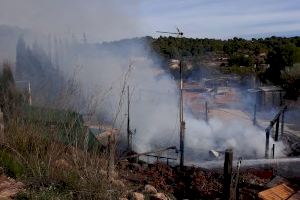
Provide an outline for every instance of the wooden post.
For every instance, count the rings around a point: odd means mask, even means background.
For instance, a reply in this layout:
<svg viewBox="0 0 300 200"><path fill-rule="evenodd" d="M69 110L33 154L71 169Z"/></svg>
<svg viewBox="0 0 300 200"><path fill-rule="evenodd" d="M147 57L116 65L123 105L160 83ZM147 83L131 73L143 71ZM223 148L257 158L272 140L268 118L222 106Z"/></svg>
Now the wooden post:
<svg viewBox="0 0 300 200"><path fill-rule="evenodd" d="M268 158L269 156L269 141L270 131L268 127L266 130L266 135L265 150L265 158Z"/></svg>
<svg viewBox="0 0 300 200"><path fill-rule="evenodd" d="M224 200L230 200L231 198L231 188L232 170L233 153L232 149L227 149L225 152L224 170L224 175L223 194Z"/></svg>

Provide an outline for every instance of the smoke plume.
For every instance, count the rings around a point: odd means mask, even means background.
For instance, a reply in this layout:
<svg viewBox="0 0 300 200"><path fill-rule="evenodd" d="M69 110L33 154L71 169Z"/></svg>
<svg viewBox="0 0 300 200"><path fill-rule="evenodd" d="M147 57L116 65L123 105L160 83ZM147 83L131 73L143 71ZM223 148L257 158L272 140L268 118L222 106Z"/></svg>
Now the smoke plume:
<svg viewBox="0 0 300 200"><path fill-rule="evenodd" d="M112 1L108 0L102 1L93 0L88 2L77 0L68 0L62 1L58 0L46 1L33 0L23 1L12 0L8 1L0 0L0 23L17 26L32 30L43 37L37 37L36 41L43 44L51 60L59 67L59 71L69 78L74 77L80 84L83 97L94 96L98 103L95 108L100 120L111 123L125 134L126 127L127 101L126 87L130 86L130 101L131 129L136 131L134 138L134 149L139 152L143 152L157 148L178 145L179 141L179 111L178 104L179 97L177 83L167 72L161 69L162 62L151 50L148 39L125 40L113 43L98 44L93 41L104 41L130 37L138 35L143 28L142 23L127 11L129 6L132 12L136 12L136 7L116 0ZM185 108L186 133L185 142L187 160L201 160L206 158L210 149L223 150L231 146L237 155L244 156L263 157L265 136L263 131L242 120L224 121L217 117L211 118L208 123L196 118ZM83 114L88 111L79 105L79 111Z"/></svg>

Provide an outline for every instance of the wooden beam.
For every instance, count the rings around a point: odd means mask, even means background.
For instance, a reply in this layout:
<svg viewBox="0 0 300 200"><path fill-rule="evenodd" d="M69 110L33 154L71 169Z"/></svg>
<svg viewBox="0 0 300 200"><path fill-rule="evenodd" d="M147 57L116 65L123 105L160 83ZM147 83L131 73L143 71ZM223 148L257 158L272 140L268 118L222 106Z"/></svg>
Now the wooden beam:
<svg viewBox="0 0 300 200"><path fill-rule="evenodd" d="M227 149L225 152L224 170L224 175L223 192L223 196L225 200L231 200L231 188L232 170L233 153L232 149Z"/></svg>

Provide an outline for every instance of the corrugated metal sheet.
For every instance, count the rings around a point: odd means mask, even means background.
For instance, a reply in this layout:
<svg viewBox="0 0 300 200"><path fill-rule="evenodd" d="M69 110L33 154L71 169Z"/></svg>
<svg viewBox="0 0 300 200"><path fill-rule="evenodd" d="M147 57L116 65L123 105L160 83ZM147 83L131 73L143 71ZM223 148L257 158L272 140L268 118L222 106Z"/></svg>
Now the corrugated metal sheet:
<svg viewBox="0 0 300 200"><path fill-rule="evenodd" d="M274 187L267 190L261 191L263 192L258 193L258 197L263 200L286 200L294 194L296 192L291 188L289 187L285 184L281 184L279 185Z"/></svg>

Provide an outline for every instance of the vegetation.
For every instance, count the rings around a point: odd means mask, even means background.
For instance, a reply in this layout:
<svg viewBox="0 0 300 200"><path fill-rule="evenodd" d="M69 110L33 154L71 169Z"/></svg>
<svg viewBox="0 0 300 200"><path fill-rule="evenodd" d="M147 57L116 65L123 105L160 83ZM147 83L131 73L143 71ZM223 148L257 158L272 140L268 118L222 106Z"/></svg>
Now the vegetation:
<svg viewBox="0 0 300 200"><path fill-rule="evenodd" d="M123 188L119 188L109 182L105 171L107 164L105 153L102 155L97 152L86 152L78 146L72 144L76 143L71 140L69 145L61 142L59 136L60 132L53 131L43 125L31 124L22 124L18 123L12 123L4 135L4 140L3 144L6 148L1 149L0 154L1 156L0 163L7 175L12 175L22 181L27 185L27 191L22 194L22 198L33 199L51 199L55 197L59 199L108 199L110 195L117 197L123 190ZM115 192L111 194L109 193L112 188Z"/></svg>
<svg viewBox="0 0 300 200"><path fill-rule="evenodd" d="M61 74L58 69L58 63L53 63L47 54L41 46L35 43L31 47L27 45L22 37L20 37L17 43L16 50L16 76L17 80L21 81L26 84L30 83L31 85L32 92L39 96L39 102L45 102L54 101L59 96L59 92L62 90L61 86L64 85L64 80Z"/></svg>
<svg viewBox="0 0 300 200"><path fill-rule="evenodd" d="M112 183L113 179L107 179L107 159L105 151L99 152L99 149L87 149L84 138L86 131L83 125L80 115L75 112L34 107L29 106L25 100L21 98L19 93L15 90L13 77L8 64L4 64L3 72L0 78L1 82L1 96L3 111L6 118L4 130L0 130L0 166L4 171L4 173L25 183L26 187L26 191L18 195L17 199L106 199L117 198L125 190L124 186ZM13 102L18 98L18 104ZM12 100L7 102L6 98Z"/></svg>
<svg viewBox="0 0 300 200"><path fill-rule="evenodd" d="M189 57L199 57L204 55L205 53L210 52L222 51L225 42L221 40L211 39L198 39L186 38L164 37L159 37L158 39L154 40L152 44L154 49L154 50L164 57L168 58Z"/></svg>
<svg viewBox="0 0 300 200"><path fill-rule="evenodd" d="M22 97L21 95L16 89L14 78L12 73L11 68L9 63L3 63L2 73L0 77L0 101L1 109L3 113L4 122L8 124L8 119L14 117L14 115L18 113L20 106Z"/></svg>
<svg viewBox="0 0 300 200"><path fill-rule="evenodd" d="M10 65L5 62L0 79L0 93L1 109L3 113L5 129L0 131L0 165L6 174L24 182L27 190L18 195L17 199L116 199L131 186L118 184L107 177L107 152L98 150L101 148L89 148L95 144L86 139L86 131L81 117L78 113L69 110L44 108L30 106L26 100L27 96L19 93L16 88ZM163 57L167 59L180 58L197 62L207 55L213 55L213 59L224 57L229 66L222 65L221 69L227 73L250 74L248 73L258 74L265 81L271 81L284 87L292 99L299 93L300 61L300 42L299 37L291 38L273 38L247 40L236 38L226 41L210 39L193 39L187 38L161 37L157 39L147 38L145 39L153 45L153 49ZM30 80L36 92L42 81L50 82L44 90L52 94L57 93L61 88L57 87L64 81L59 75L55 65L49 61L46 55L37 45L30 49L20 37L17 47L16 73L20 80ZM172 169L168 168L167 173L163 173L157 164L152 170L147 169L141 173L145 175L148 170L148 180L150 176L155 187L165 181L161 188L172 185L179 188L176 192L176 196L184 198L182 191L188 192L191 198L204 188L203 182L210 187L213 192L220 196L220 185L214 182L215 178L199 171L195 174L195 168L177 177ZM265 71L261 68L266 64L270 65ZM184 75L188 77L191 73L184 70ZM124 40L122 45L132 42L129 40ZM174 185L174 178L180 180ZM114 44L116 48L120 48L119 44ZM146 182L146 177L140 180ZM215 180L222 180L218 176ZM88 134L88 138L94 138ZM124 173L128 174L129 169ZM133 168L137 166L129 165ZM192 187L188 184L192 182Z"/></svg>
<svg viewBox="0 0 300 200"><path fill-rule="evenodd" d="M187 60L191 60L195 59L204 60L206 55L215 55L209 60L220 62L221 70L227 73L247 74L252 73L257 74L263 82L271 82L274 84L282 86L287 92L287 98L298 98L300 89L299 80L299 74L290 73L300 64L300 37L293 37L289 38L279 37L274 37L247 40L240 38L235 38L227 40L205 39L182 38L168 37L160 37L152 42L153 47L158 54L167 59L181 58Z"/></svg>

